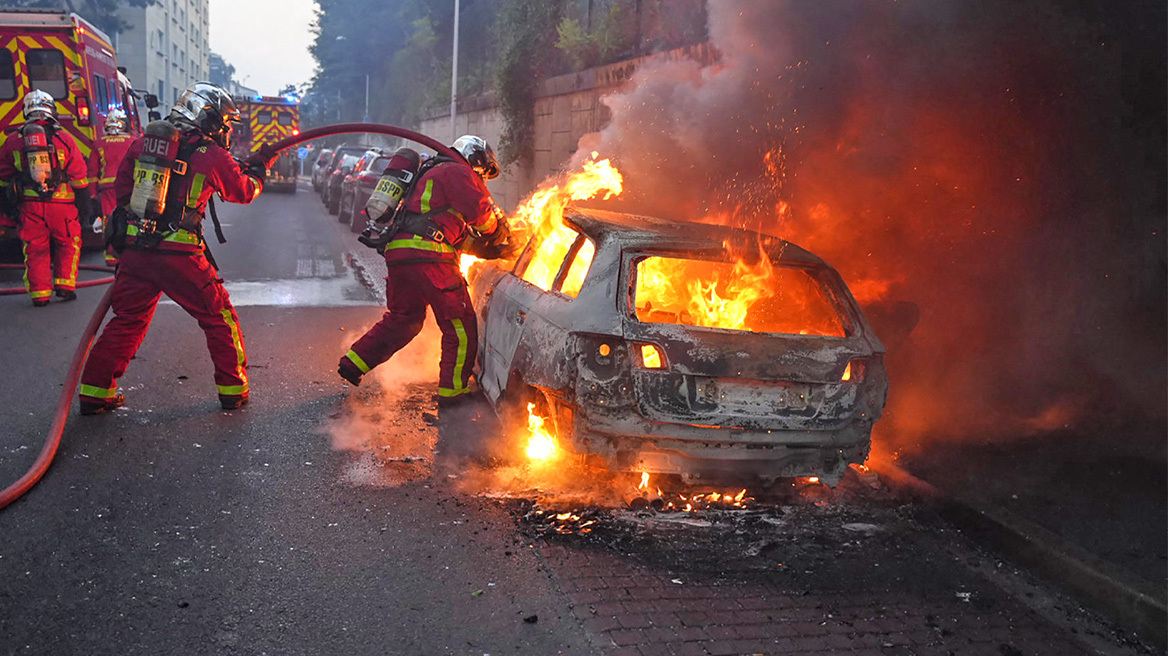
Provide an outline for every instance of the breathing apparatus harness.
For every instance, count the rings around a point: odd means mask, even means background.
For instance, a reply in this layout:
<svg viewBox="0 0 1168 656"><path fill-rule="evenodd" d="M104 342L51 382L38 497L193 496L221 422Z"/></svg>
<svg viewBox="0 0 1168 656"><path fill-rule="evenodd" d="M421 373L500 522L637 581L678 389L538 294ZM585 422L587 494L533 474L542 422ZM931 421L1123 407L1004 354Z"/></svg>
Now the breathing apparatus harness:
<svg viewBox="0 0 1168 656"><path fill-rule="evenodd" d="M113 228L107 234L107 242L118 252L125 249L128 227L133 224L137 229L133 248L141 250L159 250L165 239L182 229L197 235L209 262L218 270L217 264L204 239L202 226L203 214L187 206L181 197L173 198L174 190L170 184L172 176L186 176L190 156L199 148L215 142L200 132L195 132L198 138L192 138L166 119L150 122L143 138L142 151L134 165L133 178L134 185L129 203L118 207L111 218ZM226 242L212 197L207 203L218 243Z"/></svg>
<svg viewBox="0 0 1168 656"><path fill-rule="evenodd" d="M22 140L21 157L23 163L22 172L13 188L16 195L12 202L18 202L24 195L24 190L32 190L43 200L50 199L61 185L69 182L63 160L65 153L57 149L54 143L57 127L55 121L50 120L45 124L35 121L28 121L19 127L10 129L9 133L19 133Z"/></svg>
<svg viewBox="0 0 1168 656"><path fill-rule="evenodd" d="M358 238L359 242L381 253L395 234L405 232L439 243L447 243L456 248L461 244L461 239L456 243L450 241L441 226L432 219L450 210L450 205L441 206L422 214L406 211L405 207L420 180L425 174L438 165L456 160L440 155L421 161L417 153L411 149L401 147L390 161L398 160L405 167L388 169L378 182L366 206L366 215L370 217L367 226Z"/></svg>

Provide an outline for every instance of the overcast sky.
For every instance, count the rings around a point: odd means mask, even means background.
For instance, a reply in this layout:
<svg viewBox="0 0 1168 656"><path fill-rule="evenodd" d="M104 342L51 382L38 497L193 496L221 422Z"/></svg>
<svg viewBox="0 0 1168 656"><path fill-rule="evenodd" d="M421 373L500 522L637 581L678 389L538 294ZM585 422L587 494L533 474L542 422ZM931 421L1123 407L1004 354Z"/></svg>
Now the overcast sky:
<svg viewBox="0 0 1168 656"><path fill-rule="evenodd" d="M209 0L209 38L211 51L220 55L236 69L235 79L245 86L253 88L266 95L274 95L287 84L301 84L311 78L315 64L308 50L313 38L309 29L315 18L315 0Z"/></svg>

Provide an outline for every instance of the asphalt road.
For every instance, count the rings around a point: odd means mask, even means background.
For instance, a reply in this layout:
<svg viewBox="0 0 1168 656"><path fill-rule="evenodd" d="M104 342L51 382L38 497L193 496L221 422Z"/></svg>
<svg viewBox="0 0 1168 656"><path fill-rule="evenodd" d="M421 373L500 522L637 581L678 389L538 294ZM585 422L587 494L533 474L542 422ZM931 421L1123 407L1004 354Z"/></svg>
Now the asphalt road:
<svg viewBox="0 0 1168 656"><path fill-rule="evenodd" d="M361 327L381 316L381 301L356 281L343 253L360 247L304 189L298 195L266 195L250 207L219 205L229 243L214 248L239 309L251 366L252 404L233 415L219 411L203 336L194 321L172 303L160 305L148 337L121 383L129 405L108 417L72 417L51 471L32 492L0 514L0 653L183 654L241 653L566 654L596 653L499 504L450 495L439 478L399 484L360 477L361 454L332 448L329 427L343 412L349 390L335 374L335 362ZM34 309L24 296L0 297L7 380L0 415L0 480L6 486L32 464L80 331L102 291L90 288L78 302Z"/></svg>
<svg viewBox="0 0 1168 656"><path fill-rule="evenodd" d="M379 261L303 187L298 195L265 195L250 207L220 205L229 243L213 247L239 312L249 355L253 403L234 414L219 411L203 337L192 318L165 302L122 383L128 406L106 417L71 417L56 462L36 489L0 513L0 654L597 654L647 656L651 654L992 654L996 656L1157 653L961 535L924 509L889 497L878 483L851 478L835 493L820 486L743 511L690 516L589 509L569 501L552 513L545 493L495 471L467 471L451 460L458 439L491 430L482 408L439 430L425 422L436 377L433 328L355 391L335 375L336 360L382 312ZM78 336L102 292L88 288L78 301L35 310L24 296L0 296L0 337L6 374L0 411L0 486L18 478L36 457ZM589 530L561 532L552 519L559 510L588 516ZM19 272L0 271L0 284L19 284Z"/></svg>

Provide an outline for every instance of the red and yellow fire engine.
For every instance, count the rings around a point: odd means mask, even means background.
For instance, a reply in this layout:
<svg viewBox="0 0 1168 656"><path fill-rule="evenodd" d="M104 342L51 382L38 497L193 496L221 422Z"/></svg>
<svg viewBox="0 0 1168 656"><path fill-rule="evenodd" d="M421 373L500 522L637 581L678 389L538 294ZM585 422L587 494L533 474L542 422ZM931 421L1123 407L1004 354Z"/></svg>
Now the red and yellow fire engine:
<svg viewBox="0 0 1168 656"><path fill-rule="evenodd" d="M235 102L241 113L241 122L237 125L232 138L232 153L239 159L244 159L265 144L273 143L287 137L299 134L299 100L294 97L255 96L251 97L236 97ZM283 152L270 169L265 184L265 189L295 193L299 168L299 161L295 153L291 150Z"/></svg>
<svg viewBox="0 0 1168 656"><path fill-rule="evenodd" d="M37 89L47 92L56 100L59 123L77 142L84 157L88 158L96 137L101 135L106 115L113 109L123 109L128 117L132 134L140 134L141 128L134 92L123 70L117 67L115 52L108 36L77 15L61 10L39 9L2 9L0 13L0 141L7 137L7 129L23 123L22 100L27 92ZM86 246L101 244L102 237L84 229L84 242Z"/></svg>

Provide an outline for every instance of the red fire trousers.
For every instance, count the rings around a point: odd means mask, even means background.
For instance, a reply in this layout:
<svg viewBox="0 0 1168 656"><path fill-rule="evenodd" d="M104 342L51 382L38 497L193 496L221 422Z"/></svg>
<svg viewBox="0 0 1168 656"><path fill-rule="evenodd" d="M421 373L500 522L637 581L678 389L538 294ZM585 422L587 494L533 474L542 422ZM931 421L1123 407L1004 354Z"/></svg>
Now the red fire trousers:
<svg viewBox="0 0 1168 656"><path fill-rule="evenodd" d="M112 292L113 318L107 323L92 350L82 375L80 394L82 400L103 402L117 395L117 379L122 376L145 336L160 297L164 293L197 320L204 332L215 370L214 376L220 398L247 397L249 389L246 368L246 354L237 314L222 283L202 252L190 253L171 253L127 249L122 253Z"/></svg>
<svg viewBox="0 0 1168 656"><path fill-rule="evenodd" d="M54 290L73 291L76 285L81 244L81 231L76 207L71 203L25 201L20 204L20 237L24 243L25 268L25 286L32 300L48 299Z"/></svg>
<svg viewBox="0 0 1168 656"><path fill-rule="evenodd" d="M427 306L431 307L442 334L439 382L439 396L446 398L461 396L470 392L469 382L477 354L477 322L466 286L456 263L434 262L390 265L386 284L387 310L381 320L359 339L344 356L364 374L384 362L413 339L422 329Z"/></svg>

